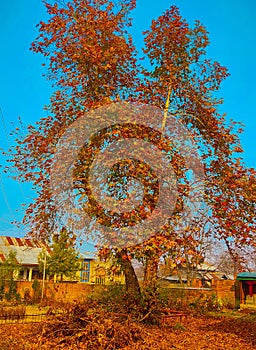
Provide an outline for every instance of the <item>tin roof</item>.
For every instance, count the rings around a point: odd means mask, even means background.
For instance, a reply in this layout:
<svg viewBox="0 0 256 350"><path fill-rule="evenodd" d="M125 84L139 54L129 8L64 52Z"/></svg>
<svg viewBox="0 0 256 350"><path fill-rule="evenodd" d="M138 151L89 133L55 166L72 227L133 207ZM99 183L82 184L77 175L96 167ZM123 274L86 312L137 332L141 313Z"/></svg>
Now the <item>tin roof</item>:
<svg viewBox="0 0 256 350"><path fill-rule="evenodd" d="M197 270L200 271L204 271L213 272L217 270L217 267L207 262L204 262L197 265Z"/></svg>
<svg viewBox="0 0 256 350"><path fill-rule="evenodd" d="M243 273L239 273L237 276L237 280L256 280L256 272L241 272Z"/></svg>
<svg viewBox="0 0 256 350"><path fill-rule="evenodd" d="M38 256L42 251L45 247L49 252L49 249L46 244L43 243L36 240L32 240L27 238L23 238L4 236L0 236L0 262L4 262L8 256L11 251L12 251L16 254L16 258L17 262L23 265L38 265Z"/></svg>

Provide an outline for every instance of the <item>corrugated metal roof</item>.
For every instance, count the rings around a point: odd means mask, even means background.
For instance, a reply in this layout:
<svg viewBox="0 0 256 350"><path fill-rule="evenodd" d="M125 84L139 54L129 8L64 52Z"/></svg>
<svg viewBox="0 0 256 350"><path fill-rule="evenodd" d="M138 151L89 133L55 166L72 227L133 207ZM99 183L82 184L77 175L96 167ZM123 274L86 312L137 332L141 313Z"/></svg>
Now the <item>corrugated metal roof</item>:
<svg viewBox="0 0 256 350"><path fill-rule="evenodd" d="M15 237L5 236L0 236L0 245L3 246L17 246L34 247L42 248L47 246L45 243L40 241L36 240L29 239L24 237L24 238Z"/></svg>
<svg viewBox="0 0 256 350"><path fill-rule="evenodd" d="M6 260L4 254L1 254L0 252L0 262L4 262Z"/></svg>
<svg viewBox="0 0 256 350"><path fill-rule="evenodd" d="M243 273L239 273L237 276L237 280L256 280L256 272L241 272Z"/></svg>
<svg viewBox="0 0 256 350"><path fill-rule="evenodd" d="M197 265L197 270L204 271L212 272L217 270L217 268L213 265L210 264L206 262L204 262Z"/></svg>
<svg viewBox="0 0 256 350"><path fill-rule="evenodd" d="M180 277L176 274L170 276L166 276L162 277L162 279L170 281L178 282L180 281ZM187 277L183 276L181 276L181 278L183 282L187 282Z"/></svg>
<svg viewBox="0 0 256 350"><path fill-rule="evenodd" d="M16 255L17 262L23 265L38 265L38 256L46 246L43 242L35 241L31 240L27 238L20 238L5 236L0 236L0 258L3 262L7 257L12 250Z"/></svg>
<svg viewBox="0 0 256 350"><path fill-rule="evenodd" d="M20 238L16 238L16 240L19 246L23 246L22 240Z"/></svg>

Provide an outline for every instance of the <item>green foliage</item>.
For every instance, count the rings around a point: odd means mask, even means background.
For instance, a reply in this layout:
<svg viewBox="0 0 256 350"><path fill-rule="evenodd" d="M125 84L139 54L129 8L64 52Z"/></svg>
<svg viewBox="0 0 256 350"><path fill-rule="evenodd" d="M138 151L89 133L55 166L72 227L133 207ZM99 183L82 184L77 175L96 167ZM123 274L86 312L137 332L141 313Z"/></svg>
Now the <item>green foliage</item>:
<svg viewBox="0 0 256 350"><path fill-rule="evenodd" d="M189 309L189 305L185 290L181 289L160 288L159 293L159 301L163 307L167 307L172 309L175 310L187 310Z"/></svg>
<svg viewBox="0 0 256 350"><path fill-rule="evenodd" d="M142 289L141 296L139 303L140 312L143 317L148 316L146 315L158 314L159 310L162 306L159 296L159 288L156 284L151 286L147 286L146 288Z"/></svg>
<svg viewBox="0 0 256 350"><path fill-rule="evenodd" d="M0 281L12 279L14 274L14 271L17 275L21 269L21 265L17 262L16 257L16 253L13 251L11 249L5 261L1 263L0 264Z"/></svg>
<svg viewBox="0 0 256 350"><path fill-rule="evenodd" d="M34 280L32 286L33 291L32 302L35 303L39 302L41 297L42 291L40 283L38 280Z"/></svg>
<svg viewBox="0 0 256 350"><path fill-rule="evenodd" d="M30 289L26 288L24 292L23 299L24 303L27 304L32 304L33 302L32 298L30 294ZM32 287L33 289L33 286Z"/></svg>
<svg viewBox="0 0 256 350"><path fill-rule="evenodd" d="M7 301L20 301L21 297L19 293L17 291L17 282L12 279L11 278L8 282L8 289L4 296Z"/></svg>
<svg viewBox="0 0 256 350"><path fill-rule="evenodd" d="M90 301L98 303L108 312L129 314L132 319L149 324L157 324L161 315L166 309L171 310L192 313L196 315L208 314L212 312L221 312L227 304L227 300L226 302L219 298L214 294L208 295L198 292L198 294L194 296L188 296L186 290L176 289L162 288L158 286L142 288L140 297L136 300L132 300L127 297L125 286L120 286L105 286L94 290L88 297Z"/></svg>
<svg viewBox="0 0 256 350"><path fill-rule="evenodd" d="M100 304L102 308L108 312L112 312L118 314L130 315L129 317L134 320L138 320L141 322L152 324L156 324L162 305L159 298L159 291L158 287L148 287L141 290L141 295L137 298L129 298L125 286L121 285L113 285L109 286L105 286L100 288L97 288L88 296L89 300L95 303Z"/></svg>
<svg viewBox="0 0 256 350"><path fill-rule="evenodd" d="M15 281L14 280L14 275L18 276L21 269L21 266L17 261L15 252L11 250L8 255L8 256L5 261L0 264L0 300L4 299L8 301L19 301L20 299L20 295L17 291L17 285Z"/></svg>
<svg viewBox="0 0 256 350"><path fill-rule="evenodd" d="M176 323L173 327L174 330L182 331L186 331L186 327L179 323Z"/></svg>
<svg viewBox="0 0 256 350"><path fill-rule="evenodd" d="M113 284L115 285L103 286L98 286L94 288L93 292L88 295L87 299L94 303L95 302L99 303L101 305L108 311L116 312L120 311L123 312L127 311L127 300L126 295L125 286L120 284Z"/></svg>
<svg viewBox="0 0 256 350"><path fill-rule="evenodd" d="M203 294L200 294L198 298L193 302L189 304L190 308L194 310L199 313L205 313L211 311L219 311L223 309L223 303L221 299L219 298L214 294L213 294L210 296L205 297Z"/></svg>
<svg viewBox="0 0 256 350"><path fill-rule="evenodd" d="M45 253L46 255L46 273L50 275L59 275L62 281L63 276L69 277L73 278L79 269L80 265L78 254L75 248L75 239L74 235L66 230L66 228L62 228L59 233L54 234L52 238L51 253L49 254L43 252L39 255L38 259L39 263L39 269L43 272L45 260Z"/></svg>
<svg viewBox="0 0 256 350"><path fill-rule="evenodd" d="M2 281L0 281L0 300L2 301L4 298L5 290L4 292L5 287L4 289L4 283L3 285Z"/></svg>

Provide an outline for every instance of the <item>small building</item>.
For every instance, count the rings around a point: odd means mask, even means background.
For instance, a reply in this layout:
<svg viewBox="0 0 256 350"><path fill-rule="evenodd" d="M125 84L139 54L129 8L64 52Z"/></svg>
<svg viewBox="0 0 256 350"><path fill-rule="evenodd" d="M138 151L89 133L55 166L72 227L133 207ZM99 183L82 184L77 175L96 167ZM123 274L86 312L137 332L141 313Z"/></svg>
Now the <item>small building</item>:
<svg viewBox="0 0 256 350"><path fill-rule="evenodd" d="M42 279L42 275L39 270L38 260L38 256L43 250L50 251L46 244L37 240L27 239L29 238L23 238L4 236L0 236L0 264L5 262L8 258L9 254L12 252L14 253L17 264L20 268L19 275L14 277L15 279L31 281L35 279Z"/></svg>
<svg viewBox="0 0 256 350"><path fill-rule="evenodd" d="M93 272L93 262L95 259L95 254L88 252L86 253L81 255L81 261L82 259L81 265L80 278L79 278L81 282L83 282L90 283L92 278Z"/></svg>
<svg viewBox="0 0 256 350"><path fill-rule="evenodd" d="M168 283L173 285L182 284L187 286L203 288L202 287L210 288L213 282L213 281L224 280L234 280L233 276L220 271L219 271L217 267L206 262L198 264L196 267L191 267L189 270L183 266L176 268L171 275L167 276L160 276L161 280L165 282L164 284L168 286Z"/></svg>
<svg viewBox="0 0 256 350"><path fill-rule="evenodd" d="M82 261L82 265L80 273L80 282L83 282L93 284L97 284L108 285L117 283L120 284L124 284L124 280L125 281L123 272L121 270L120 266L116 265L109 259L101 261L94 253L89 252L79 255Z"/></svg>
<svg viewBox="0 0 256 350"><path fill-rule="evenodd" d="M38 257L44 250L47 254L51 254L51 249L43 242L26 238L22 238L5 236L0 236L0 265L8 259L10 253L13 251L17 265L17 273L15 272L13 277L17 280L26 281L31 281L37 279L43 279L43 274L39 270ZM76 272L76 277L71 279L64 276L63 282L83 282L93 284L103 284L101 285L117 283L124 284L124 275L121 270L120 266L115 265L111 259L107 259L105 262L98 259L96 253L86 252L83 254L78 254L81 261L81 268ZM59 281L56 276L54 276L53 280L58 283Z"/></svg>
<svg viewBox="0 0 256 350"><path fill-rule="evenodd" d="M240 308L256 308L256 272L242 272L237 275L236 280L237 280L236 287L236 298Z"/></svg>

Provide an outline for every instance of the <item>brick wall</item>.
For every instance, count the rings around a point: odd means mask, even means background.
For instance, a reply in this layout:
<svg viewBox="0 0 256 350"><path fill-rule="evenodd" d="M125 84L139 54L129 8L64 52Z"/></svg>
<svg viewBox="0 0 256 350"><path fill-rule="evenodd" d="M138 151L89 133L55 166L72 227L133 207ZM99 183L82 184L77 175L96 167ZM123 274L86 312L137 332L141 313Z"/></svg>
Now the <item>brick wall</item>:
<svg viewBox="0 0 256 350"><path fill-rule="evenodd" d="M211 288L184 288L177 286L170 286L163 288L170 290L170 295L176 298L182 298L188 302L192 302L200 297L203 298L210 297L214 295L225 303L228 303L233 306L235 305L235 294L234 281L228 280L213 280ZM75 300L81 301L85 299L87 295L96 290L104 288L104 286L87 284L88 283L66 283L68 282L56 283L46 281L45 283L44 294L47 299L67 302ZM23 299L26 290L30 291L30 295L33 295L33 290L32 286L33 282L23 281L19 281L17 284L17 289ZM42 286L42 281L40 281L40 286Z"/></svg>
<svg viewBox="0 0 256 350"><path fill-rule="evenodd" d="M182 299L185 303L192 303L199 299L203 299L210 298L213 296L215 296L222 301L224 305L229 305L233 307L235 306L235 292L234 281L230 280L213 280L211 288L202 288L194 286L195 287L184 287L177 285L173 285L169 284L169 287L166 283L164 286L165 289L170 290L170 296L174 298L174 299L178 298Z"/></svg>
<svg viewBox="0 0 256 350"><path fill-rule="evenodd" d="M69 302L74 300L81 301L85 299L87 295L91 293L95 287L94 285L90 285L85 283L69 283L65 282L59 283L50 282L46 281L44 289L44 298L60 301ZM18 281L17 284L17 290L23 299L26 289L30 294L32 296L34 292L32 286L34 282L22 281ZM42 289L42 281L40 281L40 286Z"/></svg>
<svg viewBox="0 0 256 350"><path fill-rule="evenodd" d="M218 298L222 299L224 301L228 301L233 305L235 305L235 281L231 280L213 280L212 283L212 288Z"/></svg>

